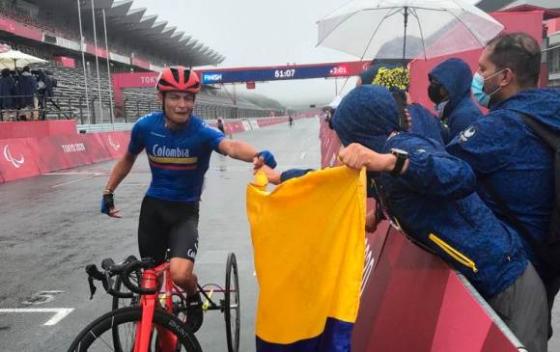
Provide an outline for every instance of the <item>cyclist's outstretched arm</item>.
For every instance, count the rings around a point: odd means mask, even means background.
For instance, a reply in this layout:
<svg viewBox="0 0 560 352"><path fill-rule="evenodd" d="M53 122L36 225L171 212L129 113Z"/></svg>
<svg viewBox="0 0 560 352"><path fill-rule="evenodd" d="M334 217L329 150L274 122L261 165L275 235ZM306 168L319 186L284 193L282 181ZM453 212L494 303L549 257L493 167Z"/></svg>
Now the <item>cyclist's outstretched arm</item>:
<svg viewBox="0 0 560 352"><path fill-rule="evenodd" d="M104 189L101 204L101 212L113 217L120 218L119 211L114 205L114 198L113 193L117 187L128 174L135 162L137 155L127 152L114 166Z"/></svg>
<svg viewBox="0 0 560 352"><path fill-rule="evenodd" d="M252 162L254 157L259 153L253 146L246 142L239 140L227 140L223 139L220 143L218 147L220 152L221 153L230 157L236 159L248 162Z"/></svg>
<svg viewBox="0 0 560 352"><path fill-rule="evenodd" d="M290 179L299 177L303 176L309 172L314 171L314 169L289 169L282 172L277 171L265 165L264 165L253 172L256 173L261 170L267 177L268 181L272 184L277 185Z"/></svg>

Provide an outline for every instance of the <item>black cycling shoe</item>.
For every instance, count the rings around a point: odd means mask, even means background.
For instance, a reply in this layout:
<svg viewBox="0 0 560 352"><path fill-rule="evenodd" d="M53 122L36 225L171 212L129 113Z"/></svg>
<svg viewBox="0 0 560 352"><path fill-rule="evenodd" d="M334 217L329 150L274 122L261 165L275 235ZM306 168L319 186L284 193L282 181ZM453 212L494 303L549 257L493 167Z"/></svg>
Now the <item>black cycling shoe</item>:
<svg viewBox="0 0 560 352"><path fill-rule="evenodd" d="M200 294L198 292L194 295L188 297L186 302L187 308L187 318L186 325L193 333L199 330L202 325L203 321L203 313L202 302Z"/></svg>

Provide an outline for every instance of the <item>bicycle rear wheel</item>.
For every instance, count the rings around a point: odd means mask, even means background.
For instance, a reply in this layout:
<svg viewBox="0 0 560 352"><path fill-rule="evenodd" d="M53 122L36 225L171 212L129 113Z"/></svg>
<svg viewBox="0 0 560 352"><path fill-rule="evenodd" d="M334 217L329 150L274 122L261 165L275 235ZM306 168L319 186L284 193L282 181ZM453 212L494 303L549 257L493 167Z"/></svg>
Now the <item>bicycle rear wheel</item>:
<svg viewBox="0 0 560 352"><path fill-rule="evenodd" d="M235 254L233 253L229 253L226 266L226 276L224 292L224 306L223 308L226 327L226 335L228 350L230 352L238 352L239 348L240 330L240 310L239 287L238 272Z"/></svg>
<svg viewBox="0 0 560 352"><path fill-rule="evenodd" d="M142 308L138 306L131 306L112 311L104 315L97 319L80 332L69 348L67 352L82 352L87 351L92 352L105 351L128 352L134 350L134 345L136 326L141 320L142 312ZM196 338L176 317L157 308L154 313L153 323L155 328L153 331L150 345L148 351L158 351L158 331L166 331L176 336L178 340L178 345L175 351L196 352L202 352L201 348ZM112 331L115 326L119 326L119 334L120 338L118 346L113 339Z"/></svg>

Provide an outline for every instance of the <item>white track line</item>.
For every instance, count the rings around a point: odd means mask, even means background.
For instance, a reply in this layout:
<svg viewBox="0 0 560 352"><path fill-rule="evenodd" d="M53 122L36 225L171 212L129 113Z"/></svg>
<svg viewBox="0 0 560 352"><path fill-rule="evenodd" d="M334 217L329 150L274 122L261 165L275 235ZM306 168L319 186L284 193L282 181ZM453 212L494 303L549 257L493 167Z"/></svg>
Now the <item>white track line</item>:
<svg viewBox="0 0 560 352"><path fill-rule="evenodd" d="M72 175L99 176L108 175L108 173L106 172L85 171L84 171L69 171L65 172L52 172L44 174L45 175L59 176L60 175L64 176L68 175Z"/></svg>
<svg viewBox="0 0 560 352"><path fill-rule="evenodd" d="M90 178L91 177L83 177L69 181L56 184L50 187L53 188L57 188L66 185L74 183Z"/></svg>
<svg viewBox="0 0 560 352"><path fill-rule="evenodd" d="M0 313L55 313L53 317L43 324L43 325L47 326L51 326L55 325L63 319L72 312L75 308L14 308L12 309L0 309Z"/></svg>

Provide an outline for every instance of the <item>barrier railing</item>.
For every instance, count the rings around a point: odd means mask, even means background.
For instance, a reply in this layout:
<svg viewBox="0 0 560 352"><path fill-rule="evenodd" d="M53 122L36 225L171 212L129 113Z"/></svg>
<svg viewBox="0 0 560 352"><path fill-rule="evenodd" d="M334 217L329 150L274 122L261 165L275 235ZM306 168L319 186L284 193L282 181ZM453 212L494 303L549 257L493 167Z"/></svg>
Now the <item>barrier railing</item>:
<svg viewBox="0 0 560 352"><path fill-rule="evenodd" d="M465 278L451 269L438 257L425 251L407 239L406 235L395 225L384 219L378 226L375 232L366 234L366 259L362 281L362 291L359 314L353 330L352 349L365 352L386 351L398 352L419 351L488 352L492 351L509 352L527 351L505 324ZM335 166L338 162L336 157L340 143L334 132L322 120L320 132L322 160L322 167ZM376 205L372 199L368 199L368 208L372 209Z"/></svg>

